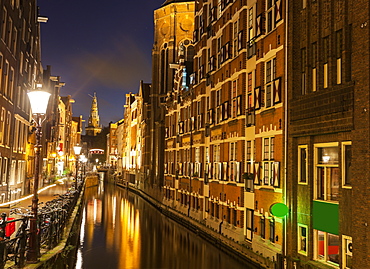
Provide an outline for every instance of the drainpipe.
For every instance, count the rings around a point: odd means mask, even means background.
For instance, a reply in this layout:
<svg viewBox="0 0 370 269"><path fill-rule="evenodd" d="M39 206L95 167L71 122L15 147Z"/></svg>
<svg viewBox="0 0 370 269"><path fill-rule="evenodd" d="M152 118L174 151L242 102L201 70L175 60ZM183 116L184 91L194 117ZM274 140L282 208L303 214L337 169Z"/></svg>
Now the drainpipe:
<svg viewBox="0 0 370 269"><path fill-rule="evenodd" d="M284 73L285 78L284 107L284 204L287 204L287 174L288 176L287 167L288 143L288 106L287 108L288 100L288 5L289 1L285 0L285 17L284 21L285 33L285 48L284 46L285 54L285 60L284 64L285 74ZM289 213L287 216L284 216L283 223L283 248L284 268L287 268L287 262L286 258L287 252L287 218L289 217Z"/></svg>

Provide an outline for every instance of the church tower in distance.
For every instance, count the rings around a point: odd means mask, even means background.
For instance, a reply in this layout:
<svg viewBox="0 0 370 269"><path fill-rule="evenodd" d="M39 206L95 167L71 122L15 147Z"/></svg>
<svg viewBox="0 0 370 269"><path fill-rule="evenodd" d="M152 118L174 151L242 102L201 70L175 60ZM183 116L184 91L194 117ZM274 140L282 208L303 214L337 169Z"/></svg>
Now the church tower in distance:
<svg viewBox="0 0 370 269"><path fill-rule="evenodd" d="M100 133L102 129L99 122L100 121L99 118L97 100L96 94L95 92L92 100L92 102L91 109L88 122L88 126L85 128L86 132L86 135L91 136L95 136Z"/></svg>

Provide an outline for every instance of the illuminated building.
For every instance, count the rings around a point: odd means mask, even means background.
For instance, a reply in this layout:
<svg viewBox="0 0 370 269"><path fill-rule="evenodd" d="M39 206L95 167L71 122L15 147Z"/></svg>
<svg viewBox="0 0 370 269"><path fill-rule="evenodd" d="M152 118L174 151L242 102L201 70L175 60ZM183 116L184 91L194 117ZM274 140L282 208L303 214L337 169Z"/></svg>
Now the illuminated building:
<svg viewBox="0 0 370 269"><path fill-rule="evenodd" d="M105 163L113 169L116 169L117 165L117 153L118 155L117 146L117 123L110 123L109 126L109 132L107 135L107 152L106 156L107 158Z"/></svg>
<svg viewBox="0 0 370 269"><path fill-rule="evenodd" d="M102 128L100 124L100 120L98 111L98 107L96 94L95 92L93 97L92 95L92 101L91 108L88 121L88 124L85 129L87 137L88 136L95 136L101 132L102 130Z"/></svg>
<svg viewBox="0 0 370 269"><path fill-rule="evenodd" d="M117 148L119 162L118 166L120 170L118 170L127 181L141 188L148 183L148 179L150 163L149 162L151 153L150 152L151 145L150 144L150 100L149 96L151 84L140 81L140 85L138 94L126 93L126 101L123 120L119 124L117 128L117 134L121 134L123 138L117 137L118 150Z"/></svg>
<svg viewBox="0 0 370 269"><path fill-rule="evenodd" d="M31 128L30 125L31 118L29 101L27 95L27 91L36 88L36 83L41 83L42 79L42 74L40 48L40 41L39 23L45 20L37 15L37 10L36 1L28 1L26 5L21 5L19 1L3 1L0 16L1 20L0 49L0 157L0 202L12 200L18 198L30 189L32 182L32 167L29 168L25 165L33 165L33 158L32 147L28 147L27 142L33 142L32 138L28 137Z"/></svg>
<svg viewBox="0 0 370 269"><path fill-rule="evenodd" d="M368 216L369 144L369 45L369 1L344 1L289 1L288 10L289 14L288 97L288 135L289 146L288 187L287 192L291 215L288 224L288 265L303 268L311 267L320 268L366 268L370 265L369 244L366 238L368 234Z"/></svg>
<svg viewBox="0 0 370 269"><path fill-rule="evenodd" d="M154 11L154 40L152 54L152 85L150 94L151 98L150 103L151 107L150 126L151 139L150 143L151 147L150 151L151 155L149 163L149 182L147 191L151 192L157 199L162 199L157 192L163 186L164 182L163 176L164 172L164 154L165 146L164 142L165 134L165 116L166 110L165 106L167 95L173 90L174 82L174 69L169 65L178 62L177 54L178 55L180 46L184 46L192 50L192 43L194 15L194 1L174 1L169 0L164 2L160 8Z"/></svg>

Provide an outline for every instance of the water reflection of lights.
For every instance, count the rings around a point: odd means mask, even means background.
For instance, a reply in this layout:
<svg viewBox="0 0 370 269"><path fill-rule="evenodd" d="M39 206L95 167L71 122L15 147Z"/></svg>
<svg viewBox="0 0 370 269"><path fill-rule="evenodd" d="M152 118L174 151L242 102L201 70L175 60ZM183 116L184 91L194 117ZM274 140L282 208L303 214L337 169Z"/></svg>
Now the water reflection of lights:
<svg viewBox="0 0 370 269"><path fill-rule="evenodd" d="M140 239L140 223L139 219L140 215L138 210L135 210L134 206L126 199L121 199L120 220L121 218L121 238L120 242L126 242L126 245L121 245L121 251L119 261L120 268L140 268L140 256L141 250Z"/></svg>
<svg viewBox="0 0 370 269"><path fill-rule="evenodd" d="M84 208L82 216L82 219L80 233L80 238L79 243L80 241L80 246L78 249L76 263L75 269L81 269L83 264L82 250L84 241L85 233L86 214L86 208Z"/></svg>

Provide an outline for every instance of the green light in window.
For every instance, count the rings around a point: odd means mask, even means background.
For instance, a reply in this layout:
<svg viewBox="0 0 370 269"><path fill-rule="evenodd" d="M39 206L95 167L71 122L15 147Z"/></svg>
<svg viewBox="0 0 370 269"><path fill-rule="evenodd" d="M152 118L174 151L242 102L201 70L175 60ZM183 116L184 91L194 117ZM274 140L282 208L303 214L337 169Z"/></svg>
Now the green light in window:
<svg viewBox="0 0 370 269"><path fill-rule="evenodd" d="M285 204L281 203L274 203L270 208L270 212L273 216L278 217L283 217L287 215L289 210L287 206Z"/></svg>

